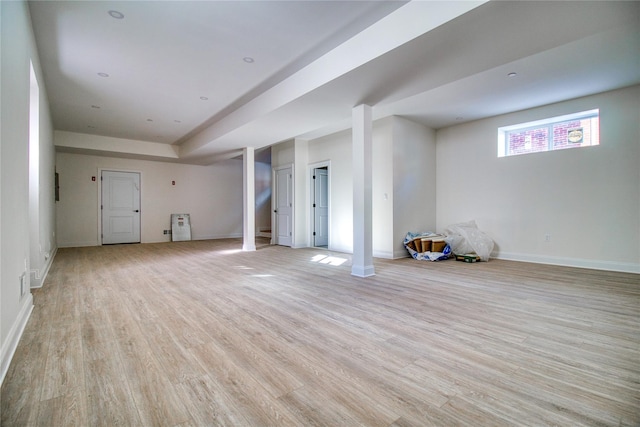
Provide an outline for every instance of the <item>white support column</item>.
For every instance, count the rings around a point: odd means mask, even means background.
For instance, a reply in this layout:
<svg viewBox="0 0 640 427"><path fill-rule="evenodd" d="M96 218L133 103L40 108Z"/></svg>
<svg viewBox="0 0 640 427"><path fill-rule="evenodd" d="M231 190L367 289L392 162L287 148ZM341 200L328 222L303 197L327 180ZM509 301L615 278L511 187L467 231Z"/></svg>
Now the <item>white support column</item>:
<svg viewBox="0 0 640 427"><path fill-rule="evenodd" d="M353 163L353 246L352 275L360 277L366 277L375 275L373 262L372 235L372 116L371 107L367 105L360 105L353 108L352 113Z"/></svg>
<svg viewBox="0 0 640 427"><path fill-rule="evenodd" d="M247 147L243 149L243 247L243 251L256 251L255 240L255 159L253 147Z"/></svg>

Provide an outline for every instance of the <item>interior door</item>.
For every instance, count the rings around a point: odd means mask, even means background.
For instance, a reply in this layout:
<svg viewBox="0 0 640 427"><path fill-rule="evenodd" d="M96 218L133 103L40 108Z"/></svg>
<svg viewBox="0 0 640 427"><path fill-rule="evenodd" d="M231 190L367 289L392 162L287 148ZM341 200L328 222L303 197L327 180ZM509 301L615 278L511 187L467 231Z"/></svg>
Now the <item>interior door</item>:
<svg viewBox="0 0 640 427"><path fill-rule="evenodd" d="M275 180L276 198L275 214L276 222L276 238L275 243L279 245L288 246L292 246L293 212L293 192L292 169L290 166L289 168L280 169L276 170Z"/></svg>
<svg viewBox="0 0 640 427"><path fill-rule="evenodd" d="M319 247L328 246L329 235L328 222L329 207L328 202L328 171L326 167L314 169L314 199L313 203L314 221L314 246Z"/></svg>
<svg viewBox="0 0 640 427"><path fill-rule="evenodd" d="M102 190L101 209L102 215L102 244L140 243L140 173L130 172L101 171Z"/></svg>

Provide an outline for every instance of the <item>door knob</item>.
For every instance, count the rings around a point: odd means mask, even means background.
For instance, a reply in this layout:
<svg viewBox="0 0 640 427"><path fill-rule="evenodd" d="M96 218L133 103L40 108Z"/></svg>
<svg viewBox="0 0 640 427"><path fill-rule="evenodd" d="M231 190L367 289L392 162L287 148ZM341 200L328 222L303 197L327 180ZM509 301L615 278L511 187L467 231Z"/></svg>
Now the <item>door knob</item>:
<svg viewBox="0 0 640 427"><path fill-rule="evenodd" d="M133 211L137 213L140 211L138 210Z"/></svg>

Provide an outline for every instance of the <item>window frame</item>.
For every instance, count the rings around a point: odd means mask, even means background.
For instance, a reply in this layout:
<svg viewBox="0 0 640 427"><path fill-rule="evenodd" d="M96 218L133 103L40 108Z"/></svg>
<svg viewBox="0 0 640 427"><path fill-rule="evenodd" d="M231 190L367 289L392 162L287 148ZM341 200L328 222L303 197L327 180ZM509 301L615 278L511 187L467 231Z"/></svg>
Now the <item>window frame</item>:
<svg viewBox="0 0 640 427"><path fill-rule="evenodd" d="M529 154L561 150L569 148L565 146L561 147L554 147L553 129L555 125L571 121L597 118L599 122L600 113L599 108L589 110L528 122L505 126L498 128L498 157L510 157L525 154ZM546 128L547 132L547 150L525 152L521 153L509 153L509 134L520 133L541 128ZM598 144L591 143L587 146L577 145L573 148L592 146L599 145L599 134L598 137Z"/></svg>

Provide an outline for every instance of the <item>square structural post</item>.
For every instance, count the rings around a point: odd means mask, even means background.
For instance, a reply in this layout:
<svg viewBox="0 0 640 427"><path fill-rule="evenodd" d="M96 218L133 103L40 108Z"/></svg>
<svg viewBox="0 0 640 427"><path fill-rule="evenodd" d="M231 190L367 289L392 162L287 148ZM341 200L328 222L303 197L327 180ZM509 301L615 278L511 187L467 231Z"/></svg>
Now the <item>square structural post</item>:
<svg viewBox="0 0 640 427"><path fill-rule="evenodd" d="M352 109L353 167L353 248L352 275L360 277L367 277L375 275L373 262L372 233L372 116L371 107L367 105L359 105Z"/></svg>
<svg viewBox="0 0 640 427"><path fill-rule="evenodd" d="M243 247L243 251L256 251L255 240L255 155L253 147L247 147L243 149Z"/></svg>

